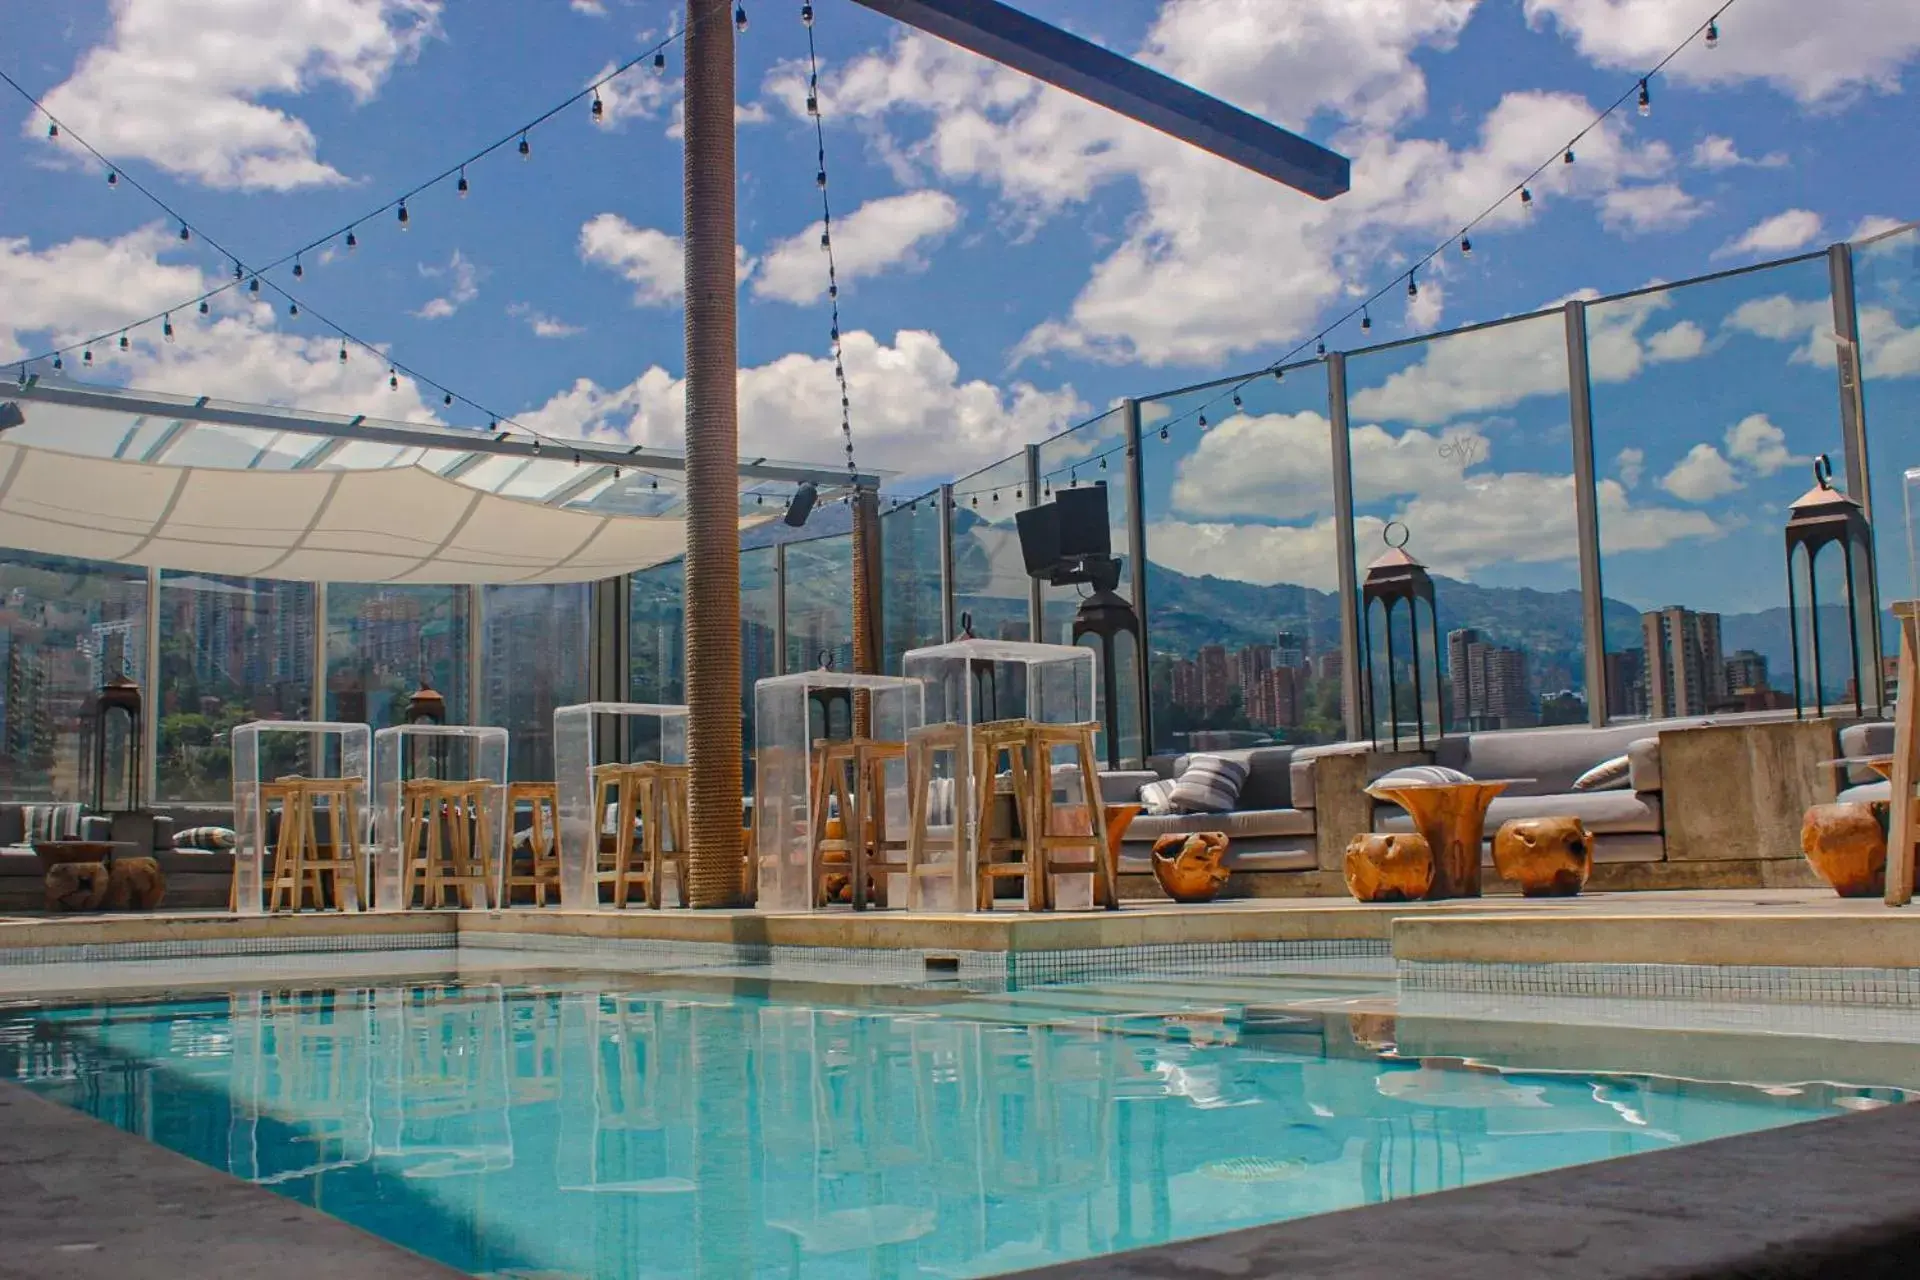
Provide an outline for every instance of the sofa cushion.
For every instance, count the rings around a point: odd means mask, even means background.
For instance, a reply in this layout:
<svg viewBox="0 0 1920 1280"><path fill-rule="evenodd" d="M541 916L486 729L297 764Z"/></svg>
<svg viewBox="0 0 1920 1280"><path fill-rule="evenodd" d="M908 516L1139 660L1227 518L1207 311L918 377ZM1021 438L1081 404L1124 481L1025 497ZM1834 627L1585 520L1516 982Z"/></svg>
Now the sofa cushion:
<svg viewBox="0 0 1920 1280"><path fill-rule="evenodd" d="M1309 810L1316 808L1316 796L1314 766L1312 760L1295 758L1290 765L1290 780L1292 807Z"/></svg>
<svg viewBox="0 0 1920 1280"><path fill-rule="evenodd" d="M1629 784L1632 790L1640 792L1658 792L1662 790L1659 742L1658 737L1647 737L1634 740L1628 747L1629 771Z"/></svg>
<svg viewBox="0 0 1920 1280"><path fill-rule="evenodd" d="M76 839L80 832L83 805L75 803L59 804L32 804L24 806L25 841L30 844L37 841Z"/></svg>
<svg viewBox="0 0 1920 1280"><path fill-rule="evenodd" d="M1141 787L1160 779L1160 774L1151 770L1121 770L1100 773L1099 781L1103 802L1107 804L1133 803L1137 801Z"/></svg>
<svg viewBox="0 0 1920 1280"><path fill-rule="evenodd" d="M212 851L231 851L236 845L236 834L231 828L216 826L199 826L184 829L174 834L172 847L180 849L192 849Z"/></svg>
<svg viewBox="0 0 1920 1280"><path fill-rule="evenodd" d="M1301 871L1315 870L1317 866L1316 854L1310 844L1242 850L1230 848L1225 861L1230 870L1242 872ZM1123 872L1151 872L1150 846L1143 844L1123 845L1118 868Z"/></svg>
<svg viewBox="0 0 1920 1280"><path fill-rule="evenodd" d="M29 848L22 846L0 848L0 877L14 877L31 878L37 881L44 880L45 869L39 857Z"/></svg>
<svg viewBox="0 0 1920 1280"><path fill-rule="evenodd" d="M0 846L19 845L25 843L25 829L24 806L17 804L0 804Z"/></svg>
<svg viewBox="0 0 1920 1280"><path fill-rule="evenodd" d="M162 871L169 875L195 874L226 875L232 872L234 859L231 851L215 851L193 848L174 848L155 851L154 856Z"/></svg>
<svg viewBox="0 0 1920 1280"><path fill-rule="evenodd" d="M1235 807L1248 772L1246 764L1220 756L1197 755L1190 757L1169 798L1169 805L1175 812L1196 813L1216 813L1231 810Z"/></svg>
<svg viewBox="0 0 1920 1280"><path fill-rule="evenodd" d="M1619 789L1629 787L1631 763L1629 755L1623 754L1599 763L1576 778L1572 790L1583 792Z"/></svg>
<svg viewBox="0 0 1920 1280"><path fill-rule="evenodd" d="M1176 784L1172 781L1163 779L1154 781L1141 786L1137 798L1144 813L1152 815L1164 815L1172 812L1171 799Z"/></svg>
<svg viewBox="0 0 1920 1280"><path fill-rule="evenodd" d="M1314 816L1311 812L1288 808L1277 810L1243 810L1221 813L1179 813L1163 815L1141 815L1135 818L1125 833L1124 842L1149 844L1164 835L1218 831L1226 834L1231 842L1238 840L1254 840L1285 836L1314 836Z"/></svg>
<svg viewBox="0 0 1920 1280"><path fill-rule="evenodd" d="M1492 800L1485 819L1485 834L1490 838L1502 824L1512 819L1570 815L1580 819L1588 831L1598 836L1617 833L1661 833L1661 797L1627 790L1606 791L1568 793L1551 796L1525 796L1503 795ZM1399 806L1377 805L1374 826L1378 831L1412 831L1411 821Z"/></svg>
<svg viewBox="0 0 1920 1280"><path fill-rule="evenodd" d="M1241 788L1237 803L1246 808L1264 809L1292 807L1291 790L1291 764L1296 756L1296 749L1289 746L1273 746L1214 752L1196 753L1178 758L1167 775L1176 778L1182 776L1191 762L1204 754L1234 761L1246 768L1246 778Z"/></svg>
<svg viewBox="0 0 1920 1280"><path fill-rule="evenodd" d="M1838 740L1841 757L1857 757L1892 754L1894 747L1894 727L1891 722L1879 721L1850 725L1840 731ZM1847 768L1846 782L1853 785L1869 784L1881 778L1877 772L1863 765L1854 765Z"/></svg>
<svg viewBox="0 0 1920 1280"><path fill-rule="evenodd" d="M1891 782L1881 777L1876 781L1848 787L1838 793L1837 800L1843 802L1878 803L1889 803L1891 798Z"/></svg>
<svg viewBox="0 0 1920 1280"><path fill-rule="evenodd" d="M1630 751L1634 741L1668 730L1697 727L1710 722L1699 717L1621 724L1596 729L1588 726L1555 726L1546 728L1481 732L1443 739L1436 749L1436 763L1463 769L1478 779L1523 779L1510 788L1510 794L1551 796L1571 791L1574 780L1597 763Z"/></svg>

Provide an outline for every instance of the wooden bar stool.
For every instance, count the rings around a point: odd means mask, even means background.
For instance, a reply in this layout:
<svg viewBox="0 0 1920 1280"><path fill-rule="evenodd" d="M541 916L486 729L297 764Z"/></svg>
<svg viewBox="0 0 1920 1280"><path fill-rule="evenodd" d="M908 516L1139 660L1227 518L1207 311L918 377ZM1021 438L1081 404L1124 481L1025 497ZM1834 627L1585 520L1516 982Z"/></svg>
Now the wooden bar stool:
<svg viewBox="0 0 1920 1280"><path fill-rule="evenodd" d="M445 907L450 889L458 906L469 909L494 904L493 820L487 794L493 784L483 780L450 781L416 779L403 783L403 804L408 821L402 824L410 871L403 898L411 905L416 885L420 888L423 907Z"/></svg>
<svg viewBox="0 0 1920 1280"><path fill-rule="evenodd" d="M595 812L603 814L610 795L616 815L611 851L603 847L595 884L611 885L615 908L624 909L636 884L649 908L662 906L664 865L670 860L674 863L677 881L684 897L686 880L685 852L690 771L687 765L643 763L601 765L594 769ZM637 849L635 835L636 818L641 829Z"/></svg>
<svg viewBox="0 0 1920 1280"><path fill-rule="evenodd" d="M875 905L888 906L888 875L894 872L908 873L909 835L891 835L887 828L887 770L890 763L907 761L907 744L858 738L845 740L818 740L814 745L810 846L810 873L816 905L823 905L828 853L842 854L851 879L851 902L856 911L867 907L867 882L871 875ZM842 834L835 838L829 831L829 809L837 810Z"/></svg>
<svg viewBox="0 0 1920 1280"><path fill-rule="evenodd" d="M956 909L963 900L962 888L972 882L968 849L969 758L965 725L945 724L909 729L905 746L908 796L907 873L908 910L921 910L922 882L928 878L950 878L952 885L952 902ZM933 790L937 762L942 753L950 758L952 775L951 832L943 837L932 834ZM934 862L930 855L943 853L951 860Z"/></svg>
<svg viewBox="0 0 1920 1280"><path fill-rule="evenodd" d="M988 722L974 727L971 769L976 824L973 845L975 861L975 907L983 912L993 910L995 882L1006 877L1023 879L1027 908L1033 912L1045 909L1044 877L1032 874L1038 861L1030 849L1029 835L1036 829L1036 786L1048 785L1044 760L1036 759L1031 721L1019 719ZM994 809L998 788L998 760L1003 753L1008 759L1014 819L1011 829L1003 835L994 831ZM1035 780L1036 767L1042 777Z"/></svg>
<svg viewBox="0 0 1920 1280"><path fill-rule="evenodd" d="M1092 874L1095 903L1112 911L1118 907L1112 867L1108 860L1105 808L1101 802L1095 741L1100 725L1090 723L1034 724L1029 728L1032 778L1032 823L1028 828L1028 858L1039 867L1044 909L1053 910L1058 904L1054 877L1065 874ZM1052 751L1062 747L1071 749L1075 755L1070 768L1078 773L1083 797L1080 805L1055 806ZM1057 830L1056 814L1063 818L1077 808L1087 813L1087 832ZM1055 854L1077 852L1085 854L1085 860L1060 861Z"/></svg>
<svg viewBox="0 0 1920 1280"><path fill-rule="evenodd" d="M359 838L358 781L354 779L282 779L262 786L262 807L281 804L281 820L268 899L268 911L280 911L283 901L290 910L300 910L309 893L317 909L326 909L330 888L333 909L345 910L349 895L357 909L365 909L366 894ZM326 815L329 840L324 846L319 839L319 815ZM342 874L351 893L342 893Z"/></svg>
<svg viewBox="0 0 1920 1280"><path fill-rule="evenodd" d="M545 907L549 891L559 898L560 866L557 839L557 784L547 783L511 783L507 789L506 812L510 828L523 802L529 807L528 869L523 873L516 864L516 851L510 848L508 853L509 867L504 906L513 905L516 889L526 889L535 906Z"/></svg>

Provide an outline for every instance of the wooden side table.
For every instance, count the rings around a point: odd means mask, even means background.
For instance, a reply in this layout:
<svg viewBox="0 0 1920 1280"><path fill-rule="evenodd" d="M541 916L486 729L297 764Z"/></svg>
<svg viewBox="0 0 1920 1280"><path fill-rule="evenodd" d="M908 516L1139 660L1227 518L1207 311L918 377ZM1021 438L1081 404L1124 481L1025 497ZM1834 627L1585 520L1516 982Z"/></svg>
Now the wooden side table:
<svg viewBox="0 0 1920 1280"><path fill-rule="evenodd" d="M1376 783L1365 790L1374 798L1401 806L1408 813L1416 830L1429 841L1436 868L1427 900L1481 896L1481 853L1486 812L1492 800L1509 787L1531 779L1502 779L1439 783Z"/></svg>

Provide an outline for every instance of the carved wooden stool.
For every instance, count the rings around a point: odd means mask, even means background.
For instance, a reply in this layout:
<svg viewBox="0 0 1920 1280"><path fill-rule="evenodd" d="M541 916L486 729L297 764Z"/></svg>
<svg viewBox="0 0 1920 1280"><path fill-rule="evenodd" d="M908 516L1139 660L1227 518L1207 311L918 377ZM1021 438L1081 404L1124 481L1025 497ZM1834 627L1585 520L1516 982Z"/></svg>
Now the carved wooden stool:
<svg viewBox="0 0 1920 1280"><path fill-rule="evenodd" d="M402 901L410 906L418 888L424 907L444 907L450 889L459 907L495 906L496 874L493 850L493 818L488 794L493 784L483 780L453 781L414 779L402 783L403 813L402 830L405 861Z"/></svg>
<svg viewBox="0 0 1920 1280"><path fill-rule="evenodd" d="M1190 834L1170 834L1159 837L1151 848L1151 865L1157 881L1170 898L1180 903L1201 903L1213 900L1229 878L1231 872L1223 863L1229 849L1229 838L1222 832L1203 832Z"/></svg>
<svg viewBox="0 0 1920 1280"><path fill-rule="evenodd" d="M596 885L611 885L615 908L624 909L636 885L645 904L657 910L662 904L664 866L672 861L683 903L686 895L686 851L690 779L689 766L648 763L598 765L594 770L595 819L603 818L607 798L612 796L616 815L610 866L604 848L595 878ZM639 826L639 840L636 848L636 818Z"/></svg>
<svg viewBox="0 0 1920 1280"><path fill-rule="evenodd" d="M962 886L971 883L971 858L968 842L969 759L965 725L943 724L910 729L907 734L906 753L908 798L907 887L909 911L922 909L923 883L927 878L951 880L951 907L957 910L963 901ZM949 757L951 774L951 830L943 836L932 833L933 793L937 765L941 755ZM934 855L946 855L939 861L933 861Z"/></svg>
<svg viewBox="0 0 1920 1280"><path fill-rule="evenodd" d="M1576 816L1511 819L1499 828L1493 840L1493 855L1496 872L1503 878L1518 883L1525 897L1578 895L1592 872L1594 838Z"/></svg>
<svg viewBox="0 0 1920 1280"><path fill-rule="evenodd" d="M907 744L855 738L843 740L821 740L814 743L809 865L815 905L824 905L828 861L843 863L850 882L850 902L857 911L867 907L869 880L875 905L888 906L888 876L897 871L910 877L909 833L889 834L887 827L887 769L891 763L907 761ZM837 830L829 813L837 811Z"/></svg>
<svg viewBox="0 0 1920 1280"><path fill-rule="evenodd" d="M1034 723L1028 731L1032 814L1029 858L1038 862L1044 906L1051 911L1058 905L1057 876L1072 874L1091 874L1094 904L1112 910L1118 908L1113 868L1108 852L1107 813L1101 801L1095 741L1100 727L1095 721L1056 724ZM1071 759L1066 768L1069 779L1077 774L1082 801L1065 805L1081 822L1056 822L1052 753L1057 747L1071 751ZM1056 854L1083 853L1084 860L1061 861ZM1084 824L1086 831L1073 829Z"/></svg>
<svg viewBox="0 0 1920 1280"><path fill-rule="evenodd" d="M1841 897L1880 897L1885 891L1888 852L1887 805L1858 802L1839 802L1811 805L1805 812L1801 834L1801 848L1816 872Z"/></svg>
<svg viewBox="0 0 1920 1280"><path fill-rule="evenodd" d="M528 806L530 817L528 845L529 863L527 871L521 871L515 861L515 850L508 851L509 870L504 905L513 905L516 890L526 889L535 906L545 907L549 891L559 898L560 864L557 839L557 784L545 783L512 783L507 788L506 813L510 828L522 802Z"/></svg>
<svg viewBox="0 0 1920 1280"><path fill-rule="evenodd" d="M268 897L268 911L301 910L309 894L318 909L327 909L330 889L333 909L346 910L349 903L364 910L366 895L359 836L358 780L284 778L260 786L263 810L278 802L281 814ZM325 844L319 839L320 817L326 815L329 839Z"/></svg>
<svg viewBox="0 0 1920 1280"><path fill-rule="evenodd" d="M1433 852L1427 838L1416 833L1381 834L1364 832L1351 840L1345 853L1344 877L1351 895L1361 902L1388 902L1420 900L1431 890L1435 872Z"/></svg>

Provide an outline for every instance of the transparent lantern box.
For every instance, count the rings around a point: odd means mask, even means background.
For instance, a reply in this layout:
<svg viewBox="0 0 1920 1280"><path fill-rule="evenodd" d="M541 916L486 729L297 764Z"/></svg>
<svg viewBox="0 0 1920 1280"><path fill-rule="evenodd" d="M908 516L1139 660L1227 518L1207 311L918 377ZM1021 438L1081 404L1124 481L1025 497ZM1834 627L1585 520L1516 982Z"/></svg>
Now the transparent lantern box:
<svg viewBox="0 0 1920 1280"><path fill-rule="evenodd" d="M412 905L405 892L404 782L423 779L486 783L493 875L490 890L494 904L504 903L511 816L506 810L509 744L508 730L497 727L421 723L382 728L373 734L376 839L373 854L373 899L376 910L404 910Z"/></svg>
<svg viewBox="0 0 1920 1280"><path fill-rule="evenodd" d="M815 905L809 881L809 855L815 816L811 802L821 741L853 737L857 711L865 714L864 737L879 742L904 743L907 731L922 722L922 686L918 679L817 670L759 680L754 684L755 732L754 839L759 878L759 907L770 911L806 911ZM908 802L904 759L885 764L885 828L889 839L906 839L908 832ZM886 890L889 903L907 903L905 876L891 875Z"/></svg>
<svg viewBox="0 0 1920 1280"><path fill-rule="evenodd" d="M513 1099L507 1000L502 986L489 984L459 989L375 989L366 1008L372 1031L368 1076L374 1159L411 1180L459 1177L503 1170L513 1165L514 1149L509 1114Z"/></svg>
<svg viewBox="0 0 1920 1280"><path fill-rule="evenodd" d="M924 683L924 726L954 725L964 728L963 747L971 760L973 727L997 721L1023 719L1046 724L1076 724L1097 721L1094 651L1089 647L977 639L965 639L908 651L903 657L903 675ZM1072 805L1084 801L1071 750L1056 748L1051 763L1057 800ZM956 810L966 823L968 859L958 883L970 887L983 825L971 794L957 799ZM1079 874L1056 878L1056 902L1065 910L1092 906L1092 876ZM943 752L934 761L935 785L952 786L953 758Z"/></svg>
<svg viewBox="0 0 1920 1280"><path fill-rule="evenodd" d="M364 842L369 819L371 730L365 723L278 721L253 721L235 727L231 733L231 762L235 833L234 874L237 911L244 915L263 914L263 868L268 845L268 816L263 799L262 785L284 778L352 780L356 785L352 793L358 806L359 835Z"/></svg>
<svg viewBox="0 0 1920 1280"><path fill-rule="evenodd" d="M554 750L561 860L561 899L564 910L598 910L603 908L595 876L599 857L599 836L606 815L596 811L592 774L595 768L608 762L686 764L687 707L680 705L615 702L591 702L557 708L554 713Z"/></svg>
<svg viewBox="0 0 1920 1280"><path fill-rule="evenodd" d="M1912 468L1904 472L1904 501L1908 559L1909 599L1920 600L1920 468ZM1884 585L1881 590L1883 601L1889 593Z"/></svg>

